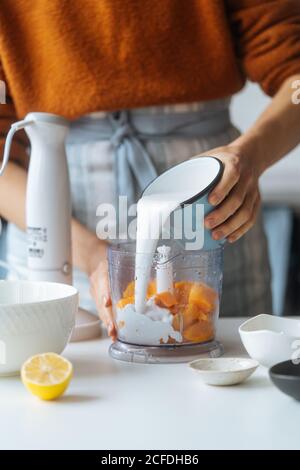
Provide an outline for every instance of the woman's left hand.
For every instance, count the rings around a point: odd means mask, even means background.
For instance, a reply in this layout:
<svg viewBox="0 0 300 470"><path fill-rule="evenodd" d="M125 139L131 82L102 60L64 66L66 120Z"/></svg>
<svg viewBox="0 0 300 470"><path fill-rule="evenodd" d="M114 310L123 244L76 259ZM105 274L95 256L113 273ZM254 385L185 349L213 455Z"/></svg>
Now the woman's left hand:
<svg viewBox="0 0 300 470"><path fill-rule="evenodd" d="M98 314L107 329L109 335L114 342L116 339L116 332L113 315L111 295L109 281L109 277L107 255L107 250L108 246L106 242L95 238L94 246L90 249L89 256L89 260L87 272L90 282L90 292L96 304Z"/></svg>
<svg viewBox="0 0 300 470"><path fill-rule="evenodd" d="M114 342L116 339L116 330L114 324L112 307L112 303L109 285L108 272L108 264L106 260L102 260L97 267L90 276L90 292L96 303L97 309L99 316L107 329L108 334Z"/></svg>
<svg viewBox="0 0 300 470"><path fill-rule="evenodd" d="M224 165L224 171L221 179L209 196L209 202L213 205L218 207L205 217L205 227L212 230L212 237L216 240L226 238L230 243L234 242L244 235L254 224L260 207L260 196L258 183L259 173L254 161L250 158L242 154L241 150L233 145L219 147L204 153L203 156L213 156L219 159Z"/></svg>

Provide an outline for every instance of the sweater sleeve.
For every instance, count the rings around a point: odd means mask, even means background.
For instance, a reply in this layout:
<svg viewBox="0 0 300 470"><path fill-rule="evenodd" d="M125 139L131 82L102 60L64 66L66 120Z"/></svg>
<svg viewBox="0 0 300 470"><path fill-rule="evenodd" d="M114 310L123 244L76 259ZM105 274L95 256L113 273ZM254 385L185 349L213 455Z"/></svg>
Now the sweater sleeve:
<svg viewBox="0 0 300 470"><path fill-rule="evenodd" d="M7 84L4 72L0 61L0 162L3 157L4 145L7 133L9 130L12 123L18 120L18 118L16 114L14 105L9 93L9 88ZM11 148L10 158L24 167L28 167L28 156L27 154L28 140L24 131L20 131L14 136Z"/></svg>
<svg viewBox="0 0 300 470"><path fill-rule="evenodd" d="M236 48L236 52L243 72L251 81L258 82L262 88L268 95L273 96L285 79L300 72L300 0L226 0L227 9Z"/></svg>

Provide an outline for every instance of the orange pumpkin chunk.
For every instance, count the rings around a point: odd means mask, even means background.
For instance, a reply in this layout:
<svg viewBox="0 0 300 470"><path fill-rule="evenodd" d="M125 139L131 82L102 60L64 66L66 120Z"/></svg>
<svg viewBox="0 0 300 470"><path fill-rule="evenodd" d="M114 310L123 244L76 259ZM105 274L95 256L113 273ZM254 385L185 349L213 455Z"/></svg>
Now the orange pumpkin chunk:
<svg viewBox="0 0 300 470"><path fill-rule="evenodd" d="M179 304L184 305L188 304L190 291L193 284L192 282L188 281L180 281L175 283L175 286L174 293L177 299Z"/></svg>
<svg viewBox="0 0 300 470"><path fill-rule="evenodd" d="M172 325L175 331L180 331L182 327L182 324L181 315L177 313L173 318Z"/></svg>
<svg viewBox="0 0 300 470"><path fill-rule="evenodd" d="M181 310L181 308L179 304L176 304L169 308L170 313L175 316L175 315L180 314Z"/></svg>
<svg viewBox="0 0 300 470"><path fill-rule="evenodd" d="M156 282L155 280L151 280L148 284L147 293L147 298L153 297L156 293Z"/></svg>
<svg viewBox="0 0 300 470"><path fill-rule="evenodd" d="M208 341L214 338L214 330L213 326L210 322L199 320L199 321L193 324L186 329L184 331L184 337L187 341L196 342L203 342Z"/></svg>
<svg viewBox="0 0 300 470"><path fill-rule="evenodd" d="M116 308L123 308L128 304L134 304L135 300L134 296L130 296L132 297L121 298L118 302L116 306L118 307Z"/></svg>
<svg viewBox="0 0 300 470"><path fill-rule="evenodd" d="M127 286L123 293L123 298L133 297L135 293L135 281L131 281Z"/></svg>
<svg viewBox="0 0 300 470"><path fill-rule="evenodd" d="M183 316L183 322L184 328L186 328L192 324L198 321L199 315L200 313L198 308L195 304L189 303L184 309L182 314Z"/></svg>
<svg viewBox="0 0 300 470"><path fill-rule="evenodd" d="M217 294L215 290L203 283L194 283L190 290L189 297L189 303L193 303L198 306L201 311L206 314L211 313L215 310L216 302L217 298Z"/></svg>
<svg viewBox="0 0 300 470"><path fill-rule="evenodd" d="M205 319L203 320L207 321L207 317L200 311L196 305L192 304L188 304L181 312L176 312L176 314L174 314L174 318L172 323L173 327L176 331L184 330L188 328L190 326L195 323L200 319Z"/></svg>
<svg viewBox="0 0 300 470"><path fill-rule="evenodd" d="M176 297L171 293L167 291L165 292L164 292L156 294L155 299L155 303L159 306L161 306L169 309L170 308L174 306L178 303Z"/></svg>
<svg viewBox="0 0 300 470"><path fill-rule="evenodd" d="M122 297L124 298L131 297L135 295L135 281L131 281L127 286L123 293ZM151 280L148 285L147 290L147 299L148 299L156 294L156 282L155 280Z"/></svg>

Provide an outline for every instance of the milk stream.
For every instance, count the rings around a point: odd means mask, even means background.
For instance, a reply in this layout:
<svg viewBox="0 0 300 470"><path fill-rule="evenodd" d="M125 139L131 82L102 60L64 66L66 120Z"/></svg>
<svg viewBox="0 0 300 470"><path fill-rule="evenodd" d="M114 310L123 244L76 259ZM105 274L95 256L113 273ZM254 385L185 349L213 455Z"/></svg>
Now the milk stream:
<svg viewBox="0 0 300 470"><path fill-rule="evenodd" d="M190 191L183 191L176 193L172 192L168 193L156 194L144 196L138 201L137 210L137 226L136 249L135 272L135 309L138 314L143 314L145 310L147 288L151 272L151 268L156 247L164 226L173 211L184 201L188 199L190 195Z"/></svg>

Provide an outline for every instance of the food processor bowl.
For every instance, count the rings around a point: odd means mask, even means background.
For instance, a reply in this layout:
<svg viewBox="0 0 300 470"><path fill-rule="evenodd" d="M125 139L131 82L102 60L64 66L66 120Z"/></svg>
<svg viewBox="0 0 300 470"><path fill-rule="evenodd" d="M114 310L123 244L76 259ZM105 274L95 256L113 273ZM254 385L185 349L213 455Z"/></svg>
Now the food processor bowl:
<svg viewBox="0 0 300 470"><path fill-rule="evenodd" d="M129 362L152 363L186 362L202 355L209 357L219 357L223 352L222 345L215 339L218 319L222 285L223 259L223 246L211 250L187 251L180 249L178 244L173 242L168 248L168 260L164 262L158 252L154 255L151 268L151 272L147 285L147 292L145 302L145 312L137 313L135 309L135 270L136 252L134 243L121 243L110 246L108 256L111 293L115 327L117 332L117 340L110 346L110 354L113 358ZM161 280L171 277L168 290ZM163 250L158 247L159 252Z"/></svg>

